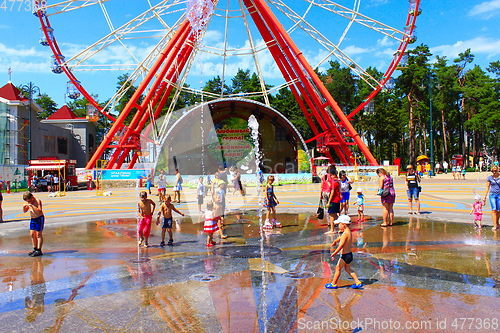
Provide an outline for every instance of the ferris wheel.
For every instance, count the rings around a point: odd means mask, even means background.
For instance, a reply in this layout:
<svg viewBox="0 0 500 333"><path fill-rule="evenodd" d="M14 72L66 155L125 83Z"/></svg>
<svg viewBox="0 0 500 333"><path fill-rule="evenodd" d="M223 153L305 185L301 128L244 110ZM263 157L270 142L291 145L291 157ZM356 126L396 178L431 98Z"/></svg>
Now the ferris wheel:
<svg viewBox="0 0 500 333"><path fill-rule="evenodd" d="M416 40L416 18L420 13L419 0L386 4L384 8L379 8L371 2L358 0L298 0L293 2L278 0L107 0L53 1L35 0L34 13L41 23L40 44L50 48L53 54L52 72L68 76L68 97L73 98L84 96L89 102L88 119L94 121L98 119L96 112L112 121L113 125L89 162L86 168L92 168L108 147L113 150L106 168L120 168L127 157L131 155L131 168L140 155L141 132L148 126L155 132L154 139L146 139L158 144L168 130L153 124L165 107L171 114L182 91L211 98L260 97L269 105L270 97L286 86L292 91L313 130L318 148L328 155L331 147L344 164L354 164L354 157L349 146L357 145L371 165L377 165L376 161L350 122L354 115L371 106L371 100L379 91L395 85L391 75L404 60L406 47ZM332 59L349 68L356 79L362 81L372 89L368 97L354 110L342 110L314 71L322 68ZM391 45L385 60L385 73L381 79L373 77L366 68L377 64L362 65L357 54L361 47L367 48L381 41ZM229 93L224 89L239 68L248 69L257 74L260 90L249 93ZM106 82L106 77L114 76L128 72L127 79L103 107L91 96L99 92L86 90L97 82ZM132 86L137 90L118 116L114 117L112 111ZM220 92L202 92L202 82L217 76L220 80ZM124 120L132 115L132 121L125 127Z"/></svg>

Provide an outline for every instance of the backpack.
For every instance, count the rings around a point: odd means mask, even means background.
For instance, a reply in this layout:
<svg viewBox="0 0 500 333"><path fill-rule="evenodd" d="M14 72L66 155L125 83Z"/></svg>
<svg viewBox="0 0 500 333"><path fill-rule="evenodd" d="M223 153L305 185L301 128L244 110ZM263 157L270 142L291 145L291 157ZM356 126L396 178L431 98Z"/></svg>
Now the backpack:
<svg viewBox="0 0 500 333"><path fill-rule="evenodd" d="M179 178L179 183L182 184L183 183L183 179L181 175Z"/></svg>
<svg viewBox="0 0 500 333"><path fill-rule="evenodd" d="M340 180L336 179L331 179L339 185L338 195L338 199L341 201L342 200L341 185L342 184Z"/></svg>

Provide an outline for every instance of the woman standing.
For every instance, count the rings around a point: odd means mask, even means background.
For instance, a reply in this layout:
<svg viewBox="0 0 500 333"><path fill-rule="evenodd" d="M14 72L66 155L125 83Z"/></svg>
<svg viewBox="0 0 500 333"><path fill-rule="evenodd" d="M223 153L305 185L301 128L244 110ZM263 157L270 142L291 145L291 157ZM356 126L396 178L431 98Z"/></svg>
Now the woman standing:
<svg viewBox="0 0 500 333"><path fill-rule="evenodd" d="M492 175L488 176L487 180L487 184L486 191L484 196L483 203L485 203L487 195L489 194L490 203L492 211L492 218L494 225L492 229L494 231L498 230L499 226L500 208L500 178L499 169L497 165L493 165L491 169Z"/></svg>
<svg viewBox="0 0 500 333"><path fill-rule="evenodd" d="M413 208L412 201L414 198L417 209L415 214L420 215L419 189L419 185L421 180L420 176L416 172L411 164L407 166L406 182L407 188L407 192L409 204L409 210L408 214L413 214Z"/></svg>
<svg viewBox="0 0 500 333"><path fill-rule="evenodd" d="M352 181L349 180L344 170L343 170L339 172L339 175L341 183L340 190L342 197L341 202L341 206L340 211L345 213L342 214L348 215L349 204L350 196L350 189Z"/></svg>
<svg viewBox="0 0 500 333"><path fill-rule="evenodd" d="M381 227L385 227L392 226L393 222L394 214L393 207L395 200L395 191L392 177L385 169L380 168L375 171L379 177L379 194L381 197L381 201L383 209L383 224L381 224ZM384 196L384 190L387 189L388 193ZM390 222L388 224L388 218Z"/></svg>
<svg viewBox="0 0 500 333"><path fill-rule="evenodd" d="M329 166L327 172L321 179L321 183L320 190L321 188L320 196L320 200L324 209L325 213L328 211L328 204L332 188L332 184L333 180L330 171L334 169L335 167L333 166ZM326 217L328 222L327 214L323 214L325 218Z"/></svg>
<svg viewBox="0 0 500 333"><path fill-rule="evenodd" d="M173 187L174 197L173 202L176 202L176 197L177 199L177 203L180 203L180 194L182 190L182 177L179 172L178 169L175 169L175 176L176 174L174 189Z"/></svg>

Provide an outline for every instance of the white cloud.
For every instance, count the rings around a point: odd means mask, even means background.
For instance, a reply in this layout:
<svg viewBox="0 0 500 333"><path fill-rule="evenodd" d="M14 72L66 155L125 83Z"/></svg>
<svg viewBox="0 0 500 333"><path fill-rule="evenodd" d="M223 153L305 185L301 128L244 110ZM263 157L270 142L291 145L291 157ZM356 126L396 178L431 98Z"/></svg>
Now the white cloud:
<svg viewBox="0 0 500 333"><path fill-rule="evenodd" d="M434 55L438 55L445 56L451 59L458 57L458 54L461 53L470 48L473 55L474 54L480 54L484 55L489 58L496 56L500 54L500 39L496 39L484 37L479 37L464 41L459 41L452 45L443 45L431 48L430 50Z"/></svg>
<svg viewBox="0 0 500 333"><path fill-rule="evenodd" d="M377 42L377 46L380 47L386 47L391 46L395 44L394 40L390 39L388 36L384 36L382 39L378 39Z"/></svg>
<svg viewBox="0 0 500 333"><path fill-rule="evenodd" d="M483 17L487 19L491 18L497 15L500 11L500 0L491 0L489 1L483 2L473 7L471 11L469 12L469 16L479 16Z"/></svg>
<svg viewBox="0 0 500 333"><path fill-rule="evenodd" d="M370 53L374 51L374 49L368 48L363 48L352 45L343 49L342 51L346 54L350 56L351 56Z"/></svg>

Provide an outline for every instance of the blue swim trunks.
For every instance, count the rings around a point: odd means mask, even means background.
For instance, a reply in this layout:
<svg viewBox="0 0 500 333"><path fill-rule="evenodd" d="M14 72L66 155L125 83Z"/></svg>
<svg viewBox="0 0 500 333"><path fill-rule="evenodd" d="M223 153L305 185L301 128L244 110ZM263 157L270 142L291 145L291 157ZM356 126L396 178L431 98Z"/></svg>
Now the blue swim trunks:
<svg viewBox="0 0 500 333"><path fill-rule="evenodd" d="M36 218L31 218L30 225L30 230L34 230L38 232L43 231L44 225L44 215L43 215Z"/></svg>
<svg viewBox="0 0 500 333"><path fill-rule="evenodd" d="M172 229L173 221L172 217L168 217L170 218L163 218L162 230L163 229Z"/></svg>

